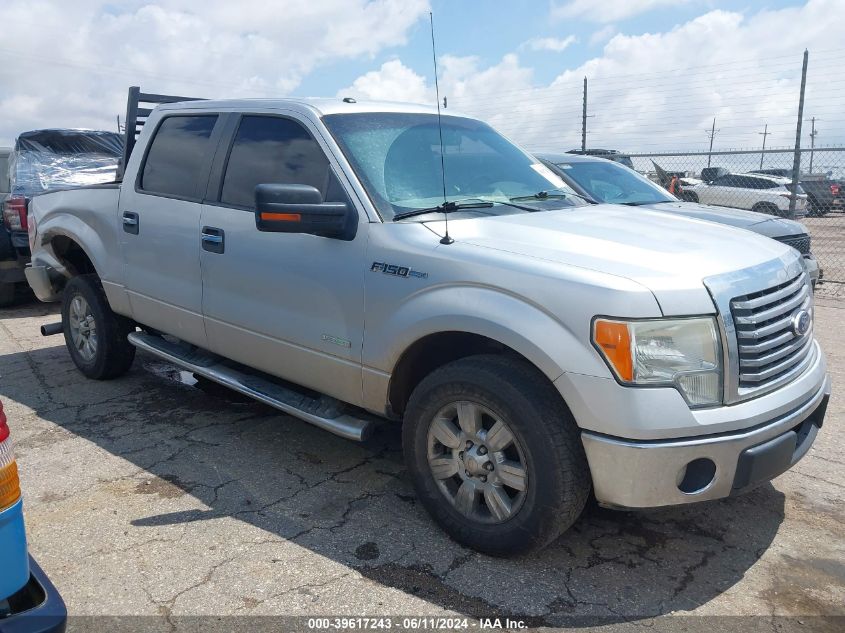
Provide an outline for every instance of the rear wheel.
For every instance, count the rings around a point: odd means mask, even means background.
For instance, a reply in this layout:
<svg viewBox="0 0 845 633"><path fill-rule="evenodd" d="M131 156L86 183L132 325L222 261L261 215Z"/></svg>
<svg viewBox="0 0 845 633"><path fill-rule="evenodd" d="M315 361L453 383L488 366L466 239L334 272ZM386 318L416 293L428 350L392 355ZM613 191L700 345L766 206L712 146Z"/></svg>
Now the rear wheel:
<svg viewBox="0 0 845 633"><path fill-rule="evenodd" d="M494 555L513 555L540 549L568 529L581 513L590 490L590 474L575 421L553 387L538 371L523 361L502 356L476 356L452 362L429 375L415 389L408 404L403 431L404 456L421 501L442 528L456 540L472 548Z"/></svg>
<svg viewBox="0 0 845 633"><path fill-rule="evenodd" d="M135 329L133 322L112 312L99 279L95 274L76 276L69 281L63 293L62 318L65 341L72 359L79 370L88 378L103 380L119 377L127 372L134 360L135 348L127 340L127 335Z"/></svg>
<svg viewBox="0 0 845 633"><path fill-rule="evenodd" d="M692 191L683 191L681 194L681 199L689 202L698 203L699 201L698 195Z"/></svg>
<svg viewBox="0 0 845 633"><path fill-rule="evenodd" d="M15 283L0 283L0 307L6 307L11 305L14 303L15 295Z"/></svg>
<svg viewBox="0 0 845 633"><path fill-rule="evenodd" d="M786 217L789 213L780 209L774 203L761 202L754 205L751 210L754 212L772 215L780 217Z"/></svg>

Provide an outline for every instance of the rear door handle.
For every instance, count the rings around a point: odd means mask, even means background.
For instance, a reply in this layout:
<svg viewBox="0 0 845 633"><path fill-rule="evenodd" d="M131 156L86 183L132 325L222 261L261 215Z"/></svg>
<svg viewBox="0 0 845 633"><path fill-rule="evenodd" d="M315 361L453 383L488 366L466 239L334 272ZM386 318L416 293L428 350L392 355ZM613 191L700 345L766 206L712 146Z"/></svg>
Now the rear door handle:
<svg viewBox="0 0 845 633"><path fill-rule="evenodd" d="M224 231L218 228L206 226L202 228L201 237L202 248L209 252L221 254L223 253L225 248Z"/></svg>
<svg viewBox="0 0 845 633"><path fill-rule="evenodd" d="M122 218L124 232L137 235L139 234L139 217L138 213L125 211Z"/></svg>

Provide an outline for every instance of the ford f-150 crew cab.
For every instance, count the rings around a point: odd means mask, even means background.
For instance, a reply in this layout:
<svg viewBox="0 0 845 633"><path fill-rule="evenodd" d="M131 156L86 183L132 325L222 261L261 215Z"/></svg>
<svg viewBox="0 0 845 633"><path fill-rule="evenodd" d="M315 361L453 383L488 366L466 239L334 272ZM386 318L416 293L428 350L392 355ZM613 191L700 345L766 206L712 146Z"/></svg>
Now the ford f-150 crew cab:
<svg viewBox="0 0 845 633"><path fill-rule="evenodd" d="M742 492L787 470L809 450L823 421L830 388L824 357L813 335L813 298L803 258L795 249L751 232L655 211L585 204L548 169L481 121L451 114L407 104L283 99L173 102L152 109L129 154L122 182L36 196L31 205L32 262L26 276L41 301L62 301L62 330L74 364L90 379L110 379L128 371L137 347L347 438L362 439L379 419L401 420L407 469L423 504L452 538L485 552L507 554L537 549L564 532L579 516L592 488L599 503L613 508L646 508L715 499Z"/></svg>

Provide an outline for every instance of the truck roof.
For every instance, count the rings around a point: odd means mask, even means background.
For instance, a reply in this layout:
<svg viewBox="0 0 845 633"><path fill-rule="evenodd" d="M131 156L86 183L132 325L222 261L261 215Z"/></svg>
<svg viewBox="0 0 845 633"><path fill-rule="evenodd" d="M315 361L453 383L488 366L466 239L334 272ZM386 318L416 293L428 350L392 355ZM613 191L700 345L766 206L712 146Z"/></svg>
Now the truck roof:
<svg viewBox="0 0 845 633"><path fill-rule="evenodd" d="M559 163L580 163L584 162L601 163L614 162L609 159L599 156L580 154L562 153L547 153L542 152L533 154L539 158L540 158L556 164Z"/></svg>
<svg viewBox="0 0 845 633"><path fill-rule="evenodd" d="M158 106L158 110L167 111L186 109L197 110L226 110L231 111L248 110L252 108L310 110L319 116L343 113L360 113L379 112L437 114L436 106L400 102L356 100L346 101L342 98L274 98L272 99L234 99L189 101L169 103ZM454 116L459 113L452 111L441 110L441 114Z"/></svg>

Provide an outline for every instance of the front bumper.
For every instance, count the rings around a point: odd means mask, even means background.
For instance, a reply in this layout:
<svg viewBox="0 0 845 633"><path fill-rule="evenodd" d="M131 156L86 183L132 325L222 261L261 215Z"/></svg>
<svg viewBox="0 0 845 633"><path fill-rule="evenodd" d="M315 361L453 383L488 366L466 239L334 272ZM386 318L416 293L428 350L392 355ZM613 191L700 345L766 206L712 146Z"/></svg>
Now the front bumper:
<svg viewBox="0 0 845 633"><path fill-rule="evenodd" d="M582 431L582 439L591 471L596 497L601 505L620 508L643 508L683 504L726 497L773 478L787 470L807 453L822 425L830 392L830 379L826 376L823 382L803 403L773 419L744 430L678 439L662 440L628 440L587 431Z"/></svg>

